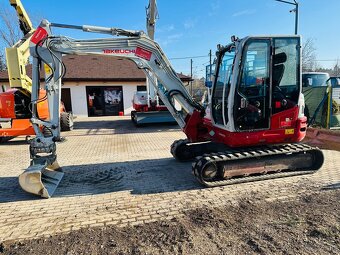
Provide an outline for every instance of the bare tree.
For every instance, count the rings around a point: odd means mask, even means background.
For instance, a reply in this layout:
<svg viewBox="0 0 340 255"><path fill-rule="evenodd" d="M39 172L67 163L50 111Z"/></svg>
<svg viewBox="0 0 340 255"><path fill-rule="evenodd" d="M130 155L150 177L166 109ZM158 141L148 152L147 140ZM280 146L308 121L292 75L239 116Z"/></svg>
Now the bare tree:
<svg viewBox="0 0 340 255"><path fill-rule="evenodd" d="M332 75L337 76L337 78L340 74L340 72L339 61L337 60L336 64L334 66Z"/></svg>
<svg viewBox="0 0 340 255"><path fill-rule="evenodd" d="M15 43L21 39L22 35L20 28L19 29L18 19L15 12L12 10L10 10L10 6L6 7L2 5L0 9L0 36L1 44L6 47L10 47L14 45Z"/></svg>
<svg viewBox="0 0 340 255"><path fill-rule="evenodd" d="M5 58L3 52L0 51L0 71L2 71L6 69Z"/></svg>
<svg viewBox="0 0 340 255"><path fill-rule="evenodd" d="M302 70L305 71L314 71L317 67L316 56L316 52L315 54L316 49L314 45L314 42L312 38L308 38L302 46Z"/></svg>
<svg viewBox="0 0 340 255"><path fill-rule="evenodd" d="M1 3L0 8L0 69L2 70L6 67L5 58L5 49L6 47L10 47L12 46L21 39L22 35L22 33L19 26L18 19L15 12L13 11L9 5L8 6Z"/></svg>

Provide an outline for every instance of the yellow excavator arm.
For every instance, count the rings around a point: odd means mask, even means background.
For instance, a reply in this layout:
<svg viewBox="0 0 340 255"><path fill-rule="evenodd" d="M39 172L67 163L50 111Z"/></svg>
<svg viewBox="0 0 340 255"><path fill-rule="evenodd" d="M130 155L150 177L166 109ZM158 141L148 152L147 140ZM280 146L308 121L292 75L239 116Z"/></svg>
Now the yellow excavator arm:
<svg viewBox="0 0 340 255"><path fill-rule="evenodd" d="M27 34L29 33L33 30L34 30L32 23L20 0L10 0L10 4L14 7L17 13L19 20L20 28L25 36Z"/></svg>
<svg viewBox="0 0 340 255"><path fill-rule="evenodd" d="M16 44L9 48L6 48L6 59L9 78L10 88L22 88L27 90L31 92L32 83L31 79L27 76L26 71L26 65L28 64L30 55L29 48L29 41L35 30L33 27L32 23L20 0L10 0L10 4L15 8L19 21L20 28L25 36L16 43Z"/></svg>

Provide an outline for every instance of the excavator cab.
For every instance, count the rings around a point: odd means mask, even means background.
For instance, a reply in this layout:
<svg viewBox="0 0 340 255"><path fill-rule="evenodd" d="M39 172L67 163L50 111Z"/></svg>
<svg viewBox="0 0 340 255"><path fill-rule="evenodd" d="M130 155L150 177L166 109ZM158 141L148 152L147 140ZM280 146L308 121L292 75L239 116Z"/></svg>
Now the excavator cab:
<svg viewBox="0 0 340 255"><path fill-rule="evenodd" d="M322 152L317 148L313 148L307 145L297 144L305 137L307 120L304 114L304 100L301 91L301 79L300 36L259 36L240 39L234 38L231 43L226 46L218 46L217 61L211 104L212 122L211 126L207 125L213 146L211 146L210 152L198 157L193 165L193 172L196 177L203 185L210 187L233 184L237 183L313 173L322 166L324 158ZM223 149L217 148L216 144L222 144L227 146ZM185 145L187 149L194 146L189 143Z"/></svg>
<svg viewBox="0 0 340 255"><path fill-rule="evenodd" d="M274 115L278 116L282 113L294 109L293 113L288 116L283 116L293 122L298 118L299 108L299 100L301 88L300 73L300 37L296 36L290 36L288 37L248 37L241 40L237 40L230 44L220 49L217 53L217 67L211 101L212 117L215 125L224 130L231 132L243 132L275 129L280 125Z"/></svg>

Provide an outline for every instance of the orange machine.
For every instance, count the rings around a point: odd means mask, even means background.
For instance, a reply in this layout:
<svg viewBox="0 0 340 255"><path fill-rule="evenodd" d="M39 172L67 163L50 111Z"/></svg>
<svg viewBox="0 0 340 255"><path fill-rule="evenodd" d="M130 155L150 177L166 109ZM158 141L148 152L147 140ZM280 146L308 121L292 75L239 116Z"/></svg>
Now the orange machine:
<svg viewBox="0 0 340 255"><path fill-rule="evenodd" d="M23 89L11 89L7 91L0 93L0 142L9 140L14 137L21 136L25 136L36 135L30 121L31 116L32 118L31 107L31 95L27 90ZM49 120L48 103L46 97L46 91L41 88L39 95L39 101L37 105L38 117L43 120ZM61 121L60 125L62 131L67 131L73 129L73 119L71 113L67 113L62 102L60 106Z"/></svg>
<svg viewBox="0 0 340 255"><path fill-rule="evenodd" d="M0 142L5 141L17 136L23 136L36 135L29 119L32 118L32 103L37 103L37 114L39 119L48 121L49 117L46 91L41 89L39 95L39 100L36 102L32 102L31 96L32 88L31 78L26 74L26 66L29 62L30 53L29 48L29 42L35 30L20 0L9 0L10 4L16 11L19 20L19 24L24 36L16 44L9 48L6 48L6 55L7 69L9 80L10 90L0 93ZM60 111L60 129L63 131L67 131L73 129L73 117L72 113L67 113L63 104L61 102ZM43 133L50 132L46 128Z"/></svg>

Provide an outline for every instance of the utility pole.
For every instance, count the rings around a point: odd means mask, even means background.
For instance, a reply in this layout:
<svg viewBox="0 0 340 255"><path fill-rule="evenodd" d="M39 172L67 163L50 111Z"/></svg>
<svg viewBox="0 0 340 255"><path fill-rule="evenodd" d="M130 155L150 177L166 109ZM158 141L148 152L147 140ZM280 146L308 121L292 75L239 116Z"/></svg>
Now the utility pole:
<svg viewBox="0 0 340 255"><path fill-rule="evenodd" d="M148 36L153 40L154 40L155 28L156 23L156 19L158 19L158 15L157 6L156 0L149 0L149 4L147 8L146 9L146 25ZM156 105L158 105L158 101L157 90L154 86L153 83L157 86L158 86L158 82L156 77L150 72L149 71L150 79L146 76L147 90L148 98L147 103L148 101L148 107Z"/></svg>
<svg viewBox="0 0 340 255"><path fill-rule="evenodd" d="M298 2L297 2L294 0L295 4L296 4L295 11L295 35L299 34L298 33L298 10L299 12L298 7L299 7Z"/></svg>
<svg viewBox="0 0 340 255"><path fill-rule="evenodd" d="M298 21L299 9L298 7L299 3L295 0L293 0L293 2L288 1L284 0L274 0L276 1L292 5L295 5L295 8L289 11L291 12L295 12L295 35L299 34L298 33Z"/></svg>
<svg viewBox="0 0 340 255"><path fill-rule="evenodd" d="M209 81L212 82L212 51L210 48L209 55ZM211 88L209 87L207 89L208 95L208 99L210 102L211 98Z"/></svg>
<svg viewBox="0 0 340 255"><path fill-rule="evenodd" d="M209 55L209 80L212 81L212 51L210 48Z"/></svg>
<svg viewBox="0 0 340 255"><path fill-rule="evenodd" d="M193 85L192 81L193 73L193 59L190 60L191 65L190 70L191 68L191 79L190 84L191 96L193 96Z"/></svg>

